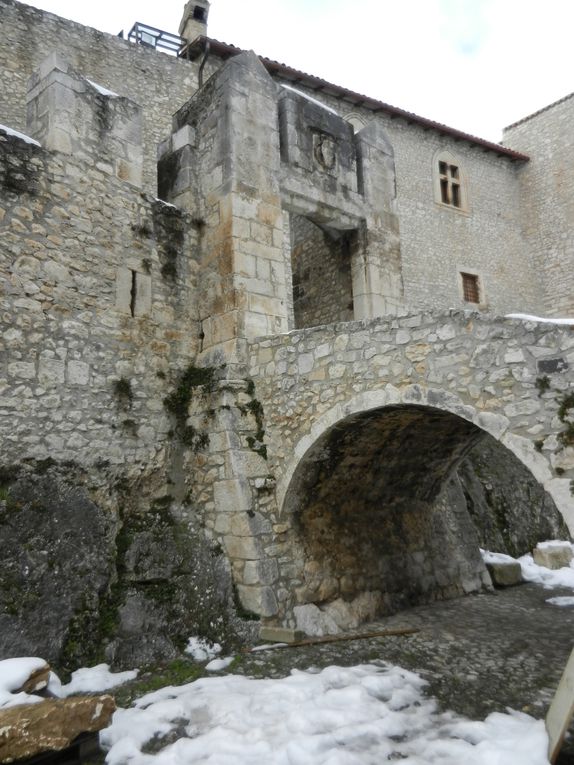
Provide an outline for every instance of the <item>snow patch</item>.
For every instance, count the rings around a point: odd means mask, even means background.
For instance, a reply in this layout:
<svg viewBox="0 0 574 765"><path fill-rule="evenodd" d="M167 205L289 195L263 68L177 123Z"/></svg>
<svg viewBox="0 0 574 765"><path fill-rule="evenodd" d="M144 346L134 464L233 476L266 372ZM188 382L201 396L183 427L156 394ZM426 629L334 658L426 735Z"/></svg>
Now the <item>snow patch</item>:
<svg viewBox="0 0 574 765"><path fill-rule="evenodd" d="M563 607L567 607L574 606L574 596L560 596L547 599L546 602L557 606Z"/></svg>
<svg viewBox="0 0 574 765"><path fill-rule="evenodd" d="M50 672L47 687L49 694L57 698L65 697L77 693L98 693L109 689L133 679L137 676L139 670L133 670L116 673L110 672L108 664L101 664L90 668L82 668L73 672L70 683L63 685L55 673ZM32 657L0 660L0 708L43 701L42 697L24 692L15 693L26 681L33 672L46 666L46 662L42 658Z"/></svg>
<svg viewBox="0 0 574 765"><path fill-rule="evenodd" d="M283 648L288 646L288 643L279 642L277 643L273 643L263 644L256 646L252 647L250 650L251 653L268 650L272 650L278 648Z"/></svg>
<svg viewBox="0 0 574 765"><path fill-rule="evenodd" d="M108 750L107 765L190 765L209 762L231 765L304 765L376 765L393 759L419 765L533 765L547 765L547 738L544 723L521 713L492 714L483 722L472 722L451 713L438 713L436 702L423 694L426 682L413 673L383 663L345 668L332 666L320 671L293 671L289 677L281 679L256 679L232 675L204 678L183 686L161 689L138 700L133 708L116 710L110 727L100 733L101 744ZM152 738L161 739L175 729L185 730L184 736L152 756L141 751Z"/></svg>
<svg viewBox="0 0 574 765"><path fill-rule="evenodd" d="M214 672L223 670L227 668L233 661L235 657L231 656L217 659L214 659L207 664L205 668L207 671Z"/></svg>
<svg viewBox="0 0 574 765"><path fill-rule="evenodd" d="M505 554L492 552L480 549L485 563L500 563L518 561L521 566L523 580L541 585L546 589L559 588L570 588L574 590L574 558L569 566L554 570L539 565L535 563L531 554L527 554L517 559ZM570 546L574 553L574 545L567 541L555 540L551 540L538 544L538 547L546 548Z"/></svg>
<svg viewBox="0 0 574 765"><path fill-rule="evenodd" d="M32 673L46 666L46 662L42 659L37 657L22 657L20 658L13 658L0 661L0 708L4 708L27 703L34 703L42 700L40 697L23 692L15 693L28 679Z"/></svg>
<svg viewBox="0 0 574 765"><path fill-rule="evenodd" d="M102 95L108 97L119 98L120 96L116 93L110 90L105 88L97 83L87 78L84 78L92 87Z"/></svg>
<svg viewBox="0 0 574 765"><path fill-rule="evenodd" d="M281 87L285 89L295 93L300 96L304 98L310 102L320 107L326 111L339 117L340 117L337 111L318 100L310 96L306 93L290 86L286 85L282 83Z"/></svg>
<svg viewBox="0 0 574 765"><path fill-rule="evenodd" d="M538 565L534 562L531 554L527 554L518 559L522 569L522 576L525 581L537 583L548 589L561 587L574 589L574 559L568 567L564 567L554 570Z"/></svg>
<svg viewBox="0 0 574 765"><path fill-rule="evenodd" d="M154 196L154 201L158 202L167 207L173 208L176 209L180 209L175 205L159 198L155 197Z"/></svg>
<svg viewBox="0 0 574 765"><path fill-rule="evenodd" d="M488 551L481 549L480 551L485 563L497 564L495 563L508 563L515 562L517 560L506 554Z"/></svg>
<svg viewBox="0 0 574 765"><path fill-rule="evenodd" d="M574 318L546 318L533 315L518 313L513 313L505 315L505 318L515 319L540 323L544 323L560 325L574 325Z"/></svg>
<svg viewBox="0 0 574 765"><path fill-rule="evenodd" d="M29 144L34 145L40 147L41 145L38 141L20 132L10 128L4 125L0 124L0 132L3 132L10 136L13 136L18 138Z"/></svg>
<svg viewBox="0 0 574 765"><path fill-rule="evenodd" d="M185 649L185 653L191 655L195 661L201 662L213 659L222 651L221 645L217 643L212 643L208 640L195 636L193 636L188 639L188 643Z"/></svg>
<svg viewBox="0 0 574 765"><path fill-rule="evenodd" d="M115 673L110 672L110 666L104 663L90 668L81 668L73 672L70 683L61 686L59 695L63 697L78 693L98 693L115 687L136 678L138 674L138 669Z"/></svg>
<svg viewBox="0 0 574 765"><path fill-rule="evenodd" d="M569 548L569 547L574 549L574 545L568 542L560 540L550 540L546 541L537 543L537 548L542 550L546 549L559 548Z"/></svg>

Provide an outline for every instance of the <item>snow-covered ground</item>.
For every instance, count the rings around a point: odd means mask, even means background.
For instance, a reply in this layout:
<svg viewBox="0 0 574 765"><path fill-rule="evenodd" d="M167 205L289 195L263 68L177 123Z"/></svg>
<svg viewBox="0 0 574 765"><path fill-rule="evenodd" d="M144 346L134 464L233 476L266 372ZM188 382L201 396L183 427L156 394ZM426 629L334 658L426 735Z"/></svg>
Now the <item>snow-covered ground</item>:
<svg viewBox="0 0 574 765"><path fill-rule="evenodd" d="M182 686L162 688L137 700L132 708L116 710L111 725L100 734L108 765L298 765L373 765L396 758L409 765L505 765L547 765L547 738L543 722L518 712L493 713L483 722L471 722L452 713L438 713L436 702L423 694L426 682L416 674L382 662L346 668L332 666L322 670L294 671L283 679L256 679L232 675L204 678ZM75 692L99 692L135 677L137 672L110 673L107 664L75 671L71 683L63 687L52 677L50 691L63 696ZM42 700L37 696L10 693L18 689L31 672L45 664L40 658L0 660L0 699L12 694L10 705ZM170 735L165 745L160 741Z"/></svg>
<svg viewBox="0 0 574 765"><path fill-rule="evenodd" d="M108 765L373 765L396 760L409 765L548 765L545 723L520 712L492 713L482 722L468 720L451 712L439 713L436 701L424 694L426 682L416 674L380 661L352 667L331 666L321 670L292 670L290 676L279 679L257 679L230 674L204 677L186 685L166 687L138 699L130 709L117 709L110 726L100 733ZM62 696L75 692L100 692L136 676L136 672L110 673L107 664L91 668L76 671L68 685L58 687L57 677L50 680L51 691ZM547 599L554 605L574 605L574 564L554 571L535 564L530 554L519 559L524 579L551 588L572 588L573 595ZM40 699L15 693L26 677L26 671L38 668L39 659L19 659L0 662L0 706ZM219 658L221 647L195 637L190 639L186 651L197 661L206 662L205 669L218 672L227 668L234 657ZM485 561L515 560L509 556L483 551Z"/></svg>
<svg viewBox="0 0 574 765"><path fill-rule="evenodd" d="M411 672L381 663L346 668L331 666L320 672L293 670L290 676L282 679L255 679L232 675L204 678L183 686L165 688L140 698L133 708L117 710L110 727L101 733L102 744L108 751L106 760L109 765L188 765L210 763L217 765L373 765L396 759L408 765L546 765L547 738L543 722L520 713L492 714L483 722L470 722L451 713L438 713L435 701L423 695L425 681ZM182 737L154 754L141 752L149 742L166 736L176 728Z"/></svg>

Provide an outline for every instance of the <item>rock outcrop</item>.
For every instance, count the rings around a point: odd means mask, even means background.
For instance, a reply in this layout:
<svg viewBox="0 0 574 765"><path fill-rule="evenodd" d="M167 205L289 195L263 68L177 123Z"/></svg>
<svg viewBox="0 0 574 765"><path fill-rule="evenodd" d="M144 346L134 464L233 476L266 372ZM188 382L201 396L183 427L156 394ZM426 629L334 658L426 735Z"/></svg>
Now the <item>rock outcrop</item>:
<svg viewBox="0 0 574 765"><path fill-rule="evenodd" d="M115 700L109 695L76 697L54 700L48 699L32 704L23 704L0 711L0 763L8 763L33 756L43 752L63 750L70 746L80 734L99 731L108 725L115 710Z"/></svg>
<svg viewBox="0 0 574 765"><path fill-rule="evenodd" d="M514 455L489 436L485 436L460 465L453 481L459 494L459 501L466 505L476 530L481 548L504 553L516 558L531 551L540 542L551 539L569 539L568 530L561 515L552 499L530 472Z"/></svg>

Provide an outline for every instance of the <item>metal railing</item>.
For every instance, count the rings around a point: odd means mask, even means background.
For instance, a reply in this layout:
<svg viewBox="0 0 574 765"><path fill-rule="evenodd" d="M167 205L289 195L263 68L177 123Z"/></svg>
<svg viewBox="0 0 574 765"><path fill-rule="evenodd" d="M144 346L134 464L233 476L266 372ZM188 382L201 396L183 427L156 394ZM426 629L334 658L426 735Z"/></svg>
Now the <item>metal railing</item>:
<svg viewBox="0 0 574 765"><path fill-rule="evenodd" d="M178 35L163 31L140 22L136 22L130 31L128 36L128 40L137 44L166 51L177 55L182 47L187 41Z"/></svg>

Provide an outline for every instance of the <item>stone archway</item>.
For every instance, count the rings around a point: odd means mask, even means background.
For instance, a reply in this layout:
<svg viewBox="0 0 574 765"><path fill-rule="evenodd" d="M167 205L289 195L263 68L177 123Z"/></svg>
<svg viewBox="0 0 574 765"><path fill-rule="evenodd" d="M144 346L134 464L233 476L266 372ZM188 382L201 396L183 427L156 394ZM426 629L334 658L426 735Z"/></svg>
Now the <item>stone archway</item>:
<svg viewBox="0 0 574 765"><path fill-rule="evenodd" d="M332 632L413 604L475 592L490 583L479 553L478 539L468 512L452 505L445 486L459 462L489 432L497 437L502 451L518 444L515 455L523 460L525 454L535 463L537 479L544 474L543 458L529 453L528 445L506 433L508 422L504 417L479 413L440 392L412 388L401 393L395 389L361 395L327 413L300 442L291 464L298 463L277 487L283 515L293 530L296 559L302 560L293 610L297 627L309 632Z"/></svg>
<svg viewBox="0 0 574 765"><path fill-rule="evenodd" d="M536 449L535 440L514 434L511 429L509 419L501 414L479 410L464 402L453 393L417 385L408 385L401 388L388 384L381 388L360 393L332 407L315 420L308 432L299 439L278 476L276 495L279 508L284 508L287 493L296 471L310 449L332 428L352 415L370 412L382 407L401 405L426 406L456 415L489 434L517 457L554 500L572 534L574 534L574 502L568 488L568 481L554 476L547 456Z"/></svg>

